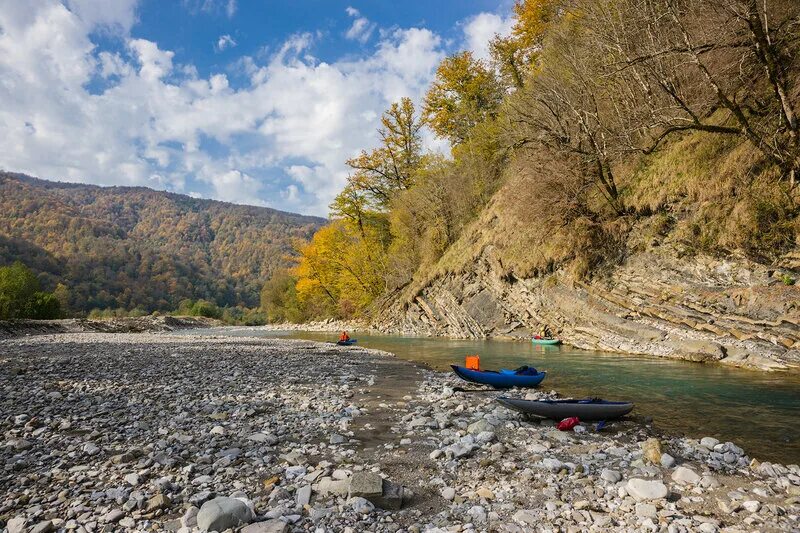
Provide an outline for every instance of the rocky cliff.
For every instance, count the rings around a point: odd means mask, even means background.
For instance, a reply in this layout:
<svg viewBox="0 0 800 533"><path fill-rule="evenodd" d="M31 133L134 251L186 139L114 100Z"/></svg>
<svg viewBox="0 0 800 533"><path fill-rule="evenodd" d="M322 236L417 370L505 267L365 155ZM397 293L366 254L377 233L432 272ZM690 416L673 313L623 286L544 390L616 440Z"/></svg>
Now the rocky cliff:
<svg viewBox="0 0 800 533"><path fill-rule="evenodd" d="M800 287L792 284L797 277L800 255L787 255L779 267L768 267L735 255L723 259L702 255L686 255L679 244L666 239L662 242L628 243L627 250L636 249L616 265L592 276L589 280L579 281L563 270L548 275L519 279L502 265L503 255L492 245L484 246L476 256L458 268L444 269L388 298L372 322L375 328L385 332L471 338L496 337L527 339L545 323L566 343L580 348L669 357L701 362L713 362L763 370L800 369ZM642 239L634 230L628 240Z"/></svg>

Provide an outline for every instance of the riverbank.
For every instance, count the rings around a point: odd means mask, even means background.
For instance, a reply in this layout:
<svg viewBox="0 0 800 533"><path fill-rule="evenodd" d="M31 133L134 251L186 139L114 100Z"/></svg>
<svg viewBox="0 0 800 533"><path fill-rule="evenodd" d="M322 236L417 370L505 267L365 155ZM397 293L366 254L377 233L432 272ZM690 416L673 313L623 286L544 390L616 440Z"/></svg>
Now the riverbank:
<svg viewBox="0 0 800 533"><path fill-rule="evenodd" d="M213 327L224 325L221 321L204 317L174 316L145 316L141 317L132 317L101 319L84 319L32 320L28 319L10 320L0 320L0 339L23 336L68 333L96 332L101 333L125 333L164 332L182 329L189 329Z"/></svg>
<svg viewBox="0 0 800 533"><path fill-rule="evenodd" d="M551 423L532 423L492 402L492 394L455 392L456 378L420 368L382 352L303 341L243 338L178 337L167 334L108 334L79 333L7 339L0 342L4 439L0 452L5 467L0 482L0 518L12 533L26 528L86 530L194 530L200 508L215 497L235 498L207 505L199 520L233 513L252 525L244 531L303 531L316 527L334 531L526 531L531 529L572 530L655 530L664 525L678 531L790 530L797 527L800 510L800 468L753 462L736 445L657 435L644 422L645 412L596 433L589 425L571 432L556 432ZM358 492L385 507L394 507L402 484L402 509L383 510L361 497L348 498L351 483L372 479L371 473L389 478L392 495ZM646 460L641 445L648 442Z"/></svg>
<svg viewBox="0 0 800 533"><path fill-rule="evenodd" d="M626 247L631 251L620 265L611 265L582 281L564 270L521 278L509 272L506 255L497 246L485 246L468 254L450 250L438 265L377 307L371 326L384 333L465 338L507 337L529 339L544 323L563 341L578 348L726 365L762 371L800 370L800 284L794 283L800 272L797 257L787 257L784 268L759 264L737 254L723 258L686 252L679 240L666 238L655 245L646 240L646 227L630 233ZM477 237L465 240L464 244L483 241Z"/></svg>

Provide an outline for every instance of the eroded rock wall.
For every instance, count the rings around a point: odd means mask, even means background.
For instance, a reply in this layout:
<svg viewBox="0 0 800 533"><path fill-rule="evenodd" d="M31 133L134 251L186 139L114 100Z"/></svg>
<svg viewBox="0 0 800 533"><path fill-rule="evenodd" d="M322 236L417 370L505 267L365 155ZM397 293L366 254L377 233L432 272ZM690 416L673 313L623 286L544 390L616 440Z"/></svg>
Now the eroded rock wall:
<svg viewBox="0 0 800 533"><path fill-rule="evenodd" d="M579 282L560 272L544 277L517 279L503 271L491 245L483 251L472 267L438 276L417 293L400 295L381 308L372 325L383 332L466 338L509 337L527 339L545 323L565 342L580 348L653 355L704 362L715 362L765 370L800 369L800 287L785 284L781 279L785 271L776 271L742 258L721 260L703 256L683 257L672 247L656 247L630 256L623 264L588 282Z"/></svg>

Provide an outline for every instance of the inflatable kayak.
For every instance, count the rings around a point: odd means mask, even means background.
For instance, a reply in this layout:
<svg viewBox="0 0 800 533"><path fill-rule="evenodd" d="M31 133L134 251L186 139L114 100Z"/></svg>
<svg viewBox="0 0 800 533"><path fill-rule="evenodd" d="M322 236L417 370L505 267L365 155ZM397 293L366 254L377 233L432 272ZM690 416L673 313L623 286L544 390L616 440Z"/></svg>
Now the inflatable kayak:
<svg viewBox="0 0 800 533"><path fill-rule="evenodd" d="M472 370L456 365L451 365L454 372L461 378L467 381L491 386L500 389L516 387L530 388L538 386L546 376L546 372L539 372L534 369L527 369L523 371L507 370L496 371L478 370Z"/></svg>
<svg viewBox="0 0 800 533"><path fill-rule="evenodd" d="M532 339L532 343L538 345L557 345L561 344L561 340L559 339L534 339L536 338Z"/></svg>
<svg viewBox="0 0 800 533"><path fill-rule="evenodd" d="M557 420L573 417L578 417L581 421L606 420L618 418L628 414L633 410L634 404L630 402L615 402L598 399L570 400L528 400L500 397L496 400L505 407L524 413Z"/></svg>
<svg viewBox="0 0 800 533"><path fill-rule="evenodd" d="M336 344L342 346L347 346L352 345L357 343L357 339L350 339L346 341L339 340Z"/></svg>

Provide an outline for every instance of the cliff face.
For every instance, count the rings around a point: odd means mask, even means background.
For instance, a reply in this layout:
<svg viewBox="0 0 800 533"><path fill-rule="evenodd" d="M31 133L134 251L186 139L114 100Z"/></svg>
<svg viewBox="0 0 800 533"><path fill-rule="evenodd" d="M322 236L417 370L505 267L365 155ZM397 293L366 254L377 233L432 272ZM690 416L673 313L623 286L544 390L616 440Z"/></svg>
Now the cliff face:
<svg viewBox="0 0 800 533"><path fill-rule="evenodd" d="M424 282L392 296L376 315L373 326L383 332L444 336L464 338L503 337L527 339L546 323L564 342L580 348L653 355L702 362L712 362L765 370L800 369L800 286L788 285L800 264L800 255L786 256L783 268L769 268L740 257L721 259L700 255L681 257L680 246L664 240L629 255L619 265L594 276L590 281L578 281L561 270L549 275L518 279L502 266L502 256L492 244L484 247L473 260L457 269L442 270Z"/></svg>

